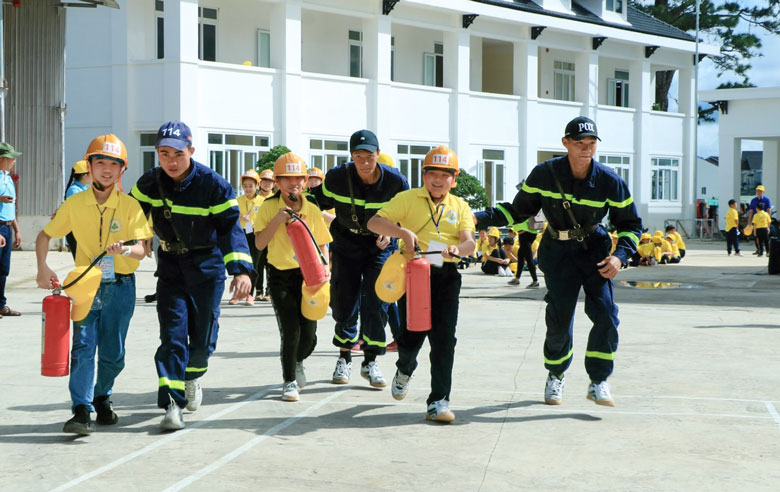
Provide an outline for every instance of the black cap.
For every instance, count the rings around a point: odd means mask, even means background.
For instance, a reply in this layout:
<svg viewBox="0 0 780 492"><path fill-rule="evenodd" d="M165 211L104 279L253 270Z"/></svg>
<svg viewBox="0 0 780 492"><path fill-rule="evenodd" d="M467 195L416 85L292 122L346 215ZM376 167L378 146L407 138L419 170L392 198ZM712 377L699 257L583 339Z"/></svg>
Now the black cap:
<svg viewBox="0 0 780 492"><path fill-rule="evenodd" d="M597 128L595 122L587 117L582 116L572 119L566 126L564 137L576 140L580 140L586 137L595 137L598 141L602 140L598 136Z"/></svg>
<svg viewBox="0 0 780 492"><path fill-rule="evenodd" d="M359 150L366 150L370 152L376 152L379 148L378 140L375 134L369 130L359 130L350 137L350 153Z"/></svg>

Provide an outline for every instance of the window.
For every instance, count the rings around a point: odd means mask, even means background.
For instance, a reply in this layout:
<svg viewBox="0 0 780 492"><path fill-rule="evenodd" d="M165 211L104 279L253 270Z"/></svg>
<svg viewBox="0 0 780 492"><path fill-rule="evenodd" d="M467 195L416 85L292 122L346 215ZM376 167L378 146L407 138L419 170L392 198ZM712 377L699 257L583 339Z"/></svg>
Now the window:
<svg viewBox="0 0 780 492"><path fill-rule="evenodd" d="M217 9L201 7L198 8L199 16L198 43L199 47L198 55L200 60L209 61L216 61L217 15Z"/></svg>
<svg viewBox="0 0 780 492"><path fill-rule="evenodd" d="M155 12L156 34L156 59L164 59L164 2L161 0L155 0Z"/></svg>
<svg viewBox="0 0 780 492"><path fill-rule="evenodd" d="M505 176L504 150L499 150L483 149L482 158L477 164L477 172L478 178L485 189L492 205L504 200Z"/></svg>
<svg viewBox="0 0 780 492"><path fill-rule="evenodd" d="M268 31L257 29L257 66L268 68L270 67L270 34Z"/></svg>
<svg viewBox="0 0 780 492"><path fill-rule="evenodd" d="M399 170L407 179L411 187L413 188L422 186L421 172L423 163L426 155L435 145L402 144L397 146L398 162Z"/></svg>
<svg viewBox="0 0 780 492"><path fill-rule="evenodd" d="M554 61L554 99L566 101L575 101L575 64L561 61Z"/></svg>
<svg viewBox="0 0 780 492"><path fill-rule="evenodd" d="M623 0L605 0L605 10L614 12L619 13L623 13Z"/></svg>
<svg viewBox="0 0 780 492"><path fill-rule="evenodd" d="M652 158L652 184L651 200L666 201L678 201L678 185L679 159L675 158Z"/></svg>
<svg viewBox="0 0 780 492"><path fill-rule="evenodd" d="M631 160L630 156L612 155L599 155L598 161L614 170L630 187L630 174Z"/></svg>
<svg viewBox="0 0 780 492"><path fill-rule="evenodd" d="M622 70L615 70L615 79L611 78L607 80L608 84L608 105L622 107L629 107L629 72Z"/></svg>
<svg viewBox="0 0 780 492"><path fill-rule="evenodd" d="M257 163L270 149L270 137L266 135L208 133L209 165L212 169L226 179L232 185L235 190L239 190L241 186L240 177L246 170L255 169Z"/></svg>
<svg viewBox="0 0 780 492"><path fill-rule="evenodd" d="M332 168L350 161L350 154L347 140L310 139L310 158L309 163L311 167L316 167L326 172Z"/></svg>
<svg viewBox="0 0 780 492"><path fill-rule="evenodd" d="M350 77L356 77L358 78L362 77L362 32L360 31L348 30L349 48L349 73Z"/></svg>
<svg viewBox="0 0 780 492"><path fill-rule="evenodd" d="M140 144L141 158L143 166L143 172L145 173L158 165L158 156L155 147L157 137L157 133L140 133Z"/></svg>
<svg viewBox="0 0 780 492"><path fill-rule="evenodd" d="M423 84L428 86L443 87L443 77L444 49L443 44L436 42L434 45L434 49L433 53L424 53L423 56L424 57Z"/></svg>

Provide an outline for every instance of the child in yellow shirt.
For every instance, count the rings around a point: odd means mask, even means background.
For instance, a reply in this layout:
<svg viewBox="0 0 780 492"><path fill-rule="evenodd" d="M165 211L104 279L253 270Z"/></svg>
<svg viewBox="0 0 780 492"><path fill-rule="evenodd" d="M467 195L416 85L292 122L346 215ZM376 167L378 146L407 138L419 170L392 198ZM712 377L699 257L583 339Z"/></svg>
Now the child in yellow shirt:
<svg viewBox="0 0 780 492"><path fill-rule="evenodd" d="M282 397L283 401L299 401L299 390L307 384L303 362L313 351L316 345L316 321L308 319L301 312L303 277L285 226L291 219L290 212L294 212L306 222L323 254L327 256L327 245L332 239L319 208L307 199L304 194L307 175L305 161L295 154L290 152L279 157L274 165L274 178L280 191L268 198L262 204L254 222L255 240L258 249L268 248L268 285L281 337L281 358L283 378ZM307 289L328 288L324 286L306 286Z"/></svg>
<svg viewBox="0 0 780 492"><path fill-rule="evenodd" d="M769 228L771 221L770 215L764 210L764 205L761 203L756 204L757 212L754 216L752 221L757 239L758 247L758 255L759 257L763 256L765 249L768 256L769 252Z"/></svg>
<svg viewBox="0 0 780 492"><path fill-rule="evenodd" d="M737 205L735 200L731 199L728 203L729 208L725 216L727 237L727 253L730 257L733 248L736 256L742 256L739 245L739 214L737 210Z"/></svg>
<svg viewBox="0 0 780 492"><path fill-rule="evenodd" d="M239 218L240 224L246 234L251 256L256 270L260 255L260 251L255 247L255 239L253 226L254 220L265 197L258 193L258 188L261 180L259 174L254 170L249 169L241 177L243 193L237 198L240 214ZM252 277L252 285L250 291L245 300L247 305L254 305L254 295L257 276ZM229 302L229 304L236 304L241 300L234 296Z"/></svg>
<svg viewBox="0 0 780 492"><path fill-rule="evenodd" d="M373 233L402 239L410 251L415 244L425 251L430 250L441 251L440 256L427 256L432 265L430 273L431 311L431 330L426 332L410 331L406 328L407 317L405 297L398 301L402 331L397 341L399 358L391 389L393 399L402 400L407 394L409 381L417 365L417 356L427 336L431 349L431 391L427 399L427 412L426 419L446 423L454 420L455 416L449 407L457 320L461 279L455 256L470 256L475 248L474 234L475 226L470 208L464 200L449 193L459 172L456 154L444 145L433 149L427 154L422 167L424 187L400 192L370 219L367 226Z"/></svg>

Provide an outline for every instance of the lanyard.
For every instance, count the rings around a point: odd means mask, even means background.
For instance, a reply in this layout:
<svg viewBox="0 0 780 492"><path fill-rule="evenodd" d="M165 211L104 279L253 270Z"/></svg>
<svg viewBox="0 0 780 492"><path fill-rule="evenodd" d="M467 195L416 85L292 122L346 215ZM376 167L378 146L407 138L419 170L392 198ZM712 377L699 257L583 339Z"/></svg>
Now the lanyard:
<svg viewBox="0 0 780 492"><path fill-rule="evenodd" d="M100 215L99 236L99 247L100 251L104 251L104 247L102 238L103 220L103 216L107 208L107 205L101 212L99 205L96 204L96 206ZM106 241L108 242L109 237L111 233L111 225L114 219L116 211L116 207L112 213L111 219L109 223L109 227L108 229Z"/></svg>
<svg viewBox="0 0 780 492"><path fill-rule="evenodd" d="M436 228L438 237L441 238L441 236L439 228L439 224L442 218L445 207L443 202L438 206L434 209L432 209L428 200L426 200L426 205L428 206L431 220L435 227ZM435 212L437 209L439 212L439 217L438 222L435 218Z"/></svg>

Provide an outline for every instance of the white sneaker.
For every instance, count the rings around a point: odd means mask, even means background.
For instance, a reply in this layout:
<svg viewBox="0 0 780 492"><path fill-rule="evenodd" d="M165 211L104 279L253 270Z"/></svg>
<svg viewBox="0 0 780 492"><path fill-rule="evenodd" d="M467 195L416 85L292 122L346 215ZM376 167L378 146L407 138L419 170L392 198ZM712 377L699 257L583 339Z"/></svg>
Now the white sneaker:
<svg viewBox="0 0 780 492"><path fill-rule="evenodd" d="M598 383L591 383L588 388L587 398L599 405L614 407L614 401L610 393L610 385L605 381Z"/></svg>
<svg viewBox="0 0 780 492"><path fill-rule="evenodd" d="M408 386L411 376L403 374L400 370L397 370L394 377L392 382L391 391L392 397L396 400L402 400L406 397L408 390Z"/></svg>
<svg viewBox="0 0 780 492"><path fill-rule="evenodd" d="M350 379L352 363L347 361L343 358L339 358L336 365L332 378L332 382L335 384L348 384Z"/></svg>
<svg viewBox="0 0 780 492"><path fill-rule="evenodd" d="M202 402L203 395L201 386L199 382L199 378L196 379L185 381L185 396L188 401L186 408L189 411L193 412L198 410Z"/></svg>
<svg viewBox="0 0 780 492"><path fill-rule="evenodd" d="M503 267L499 267L498 270L498 276L501 277L505 277L510 276L511 272L507 268Z"/></svg>
<svg viewBox="0 0 780 492"><path fill-rule="evenodd" d="M428 405L427 411L426 420L436 421L446 423L454 421L456 415L449 409L449 402L445 399L436 401Z"/></svg>
<svg viewBox="0 0 780 492"><path fill-rule="evenodd" d="M379 367L375 360L368 363L368 364L361 366L360 375L369 381L371 386L377 388L383 388L387 386L387 384Z"/></svg>
<svg viewBox="0 0 780 492"><path fill-rule="evenodd" d="M159 426L164 430L179 430L185 427L183 420L181 408L176 403L170 395L170 403L166 410L166 413Z"/></svg>
<svg viewBox="0 0 780 492"><path fill-rule="evenodd" d="M306 386L307 382L305 371L305 367L304 367L302 362L297 362L295 371L296 379L297 384L300 389L304 388Z"/></svg>
<svg viewBox="0 0 780 492"><path fill-rule="evenodd" d="M282 401L299 401L299 396L298 386L296 381L287 381L283 383L282 390Z"/></svg>
<svg viewBox="0 0 780 492"><path fill-rule="evenodd" d="M564 385L564 375L561 375L560 379L551 374L548 374L544 394L545 404L550 405L560 405L562 402L562 396Z"/></svg>

